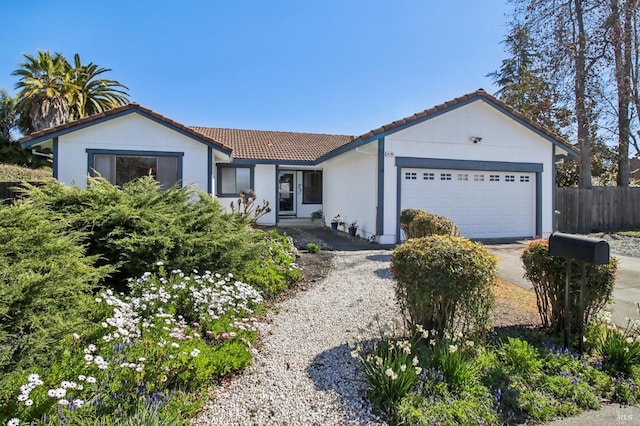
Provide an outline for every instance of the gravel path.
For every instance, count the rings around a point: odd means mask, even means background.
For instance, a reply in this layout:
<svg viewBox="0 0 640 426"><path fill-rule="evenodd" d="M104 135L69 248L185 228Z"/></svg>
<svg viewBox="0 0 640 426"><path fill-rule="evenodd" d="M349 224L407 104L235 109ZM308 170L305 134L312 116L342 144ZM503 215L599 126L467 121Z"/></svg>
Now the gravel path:
<svg viewBox="0 0 640 426"><path fill-rule="evenodd" d="M262 339L262 347L252 366L241 374L217 388L211 400L193 424L200 425L228 424L235 425L371 425L386 424L373 413L373 408L366 398L366 389L355 360L351 356L347 342L354 340L360 329L365 328L378 314L382 320L398 318L398 311L395 305L391 275L389 269L390 251L364 251L336 252L333 268L327 277L307 290L276 304L259 328Z"/></svg>

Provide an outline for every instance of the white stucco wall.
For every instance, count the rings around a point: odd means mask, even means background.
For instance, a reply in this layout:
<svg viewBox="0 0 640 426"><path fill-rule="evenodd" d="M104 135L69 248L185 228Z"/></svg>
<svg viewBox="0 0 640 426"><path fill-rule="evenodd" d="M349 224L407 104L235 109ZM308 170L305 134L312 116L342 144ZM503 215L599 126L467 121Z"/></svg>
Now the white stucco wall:
<svg viewBox="0 0 640 426"><path fill-rule="evenodd" d="M332 218L338 214L347 225L354 220L358 222L358 235L364 238L369 238L376 234L377 175L377 143L374 142L361 147L357 150L352 150L323 163L323 209L327 225L329 225Z"/></svg>
<svg viewBox="0 0 640 426"><path fill-rule="evenodd" d="M182 172L183 186L194 184L203 190L207 191L207 146L163 125L136 114L130 114L102 122L59 137L57 162L58 180L66 184L85 187L87 183L88 167L88 158L87 149L124 150L128 151L179 152L183 153L183 165Z"/></svg>
<svg viewBox="0 0 640 426"><path fill-rule="evenodd" d="M548 236L553 230L553 212L552 201L554 184L552 174L553 166L552 143L482 101L478 100L385 137L385 184L384 235L395 235L397 223L397 170L395 165L396 157L433 158L478 161L494 161L528 163L539 163L543 165L542 180L542 237ZM481 141L475 144L469 139L473 136L482 137Z"/></svg>

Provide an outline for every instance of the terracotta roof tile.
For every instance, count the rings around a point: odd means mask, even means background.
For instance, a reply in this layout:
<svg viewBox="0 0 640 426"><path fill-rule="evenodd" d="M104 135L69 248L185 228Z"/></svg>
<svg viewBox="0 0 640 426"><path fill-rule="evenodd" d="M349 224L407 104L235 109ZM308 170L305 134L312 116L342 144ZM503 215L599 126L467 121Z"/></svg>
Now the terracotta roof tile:
<svg viewBox="0 0 640 426"><path fill-rule="evenodd" d="M275 131L246 130L200 127L192 127L192 129L206 136L219 141L232 148L234 158L241 159L273 160L288 161L314 161L320 157L354 140L354 136Z"/></svg>

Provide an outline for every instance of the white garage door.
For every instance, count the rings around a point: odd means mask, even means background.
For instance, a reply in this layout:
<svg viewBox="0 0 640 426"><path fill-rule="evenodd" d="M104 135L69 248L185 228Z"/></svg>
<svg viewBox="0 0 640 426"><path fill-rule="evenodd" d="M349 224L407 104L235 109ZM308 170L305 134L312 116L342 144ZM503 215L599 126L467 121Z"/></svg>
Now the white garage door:
<svg viewBox="0 0 640 426"><path fill-rule="evenodd" d="M535 173L524 173L458 170L423 169L403 168L401 174L401 209L410 208L424 209L430 212L448 217L456 223L463 236L470 238L494 238L531 237L535 235Z"/></svg>

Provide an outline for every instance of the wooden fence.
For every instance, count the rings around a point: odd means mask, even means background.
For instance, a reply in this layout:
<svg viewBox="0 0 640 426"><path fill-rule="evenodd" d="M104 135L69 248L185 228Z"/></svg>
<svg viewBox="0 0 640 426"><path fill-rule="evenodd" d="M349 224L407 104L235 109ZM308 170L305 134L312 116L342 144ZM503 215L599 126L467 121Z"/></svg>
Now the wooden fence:
<svg viewBox="0 0 640 426"><path fill-rule="evenodd" d="M612 231L628 229L640 229L640 187L625 188L621 187L594 187L590 189L568 188L556 188L556 208L559 212L558 219L558 231L572 233L586 233L594 231Z"/></svg>

